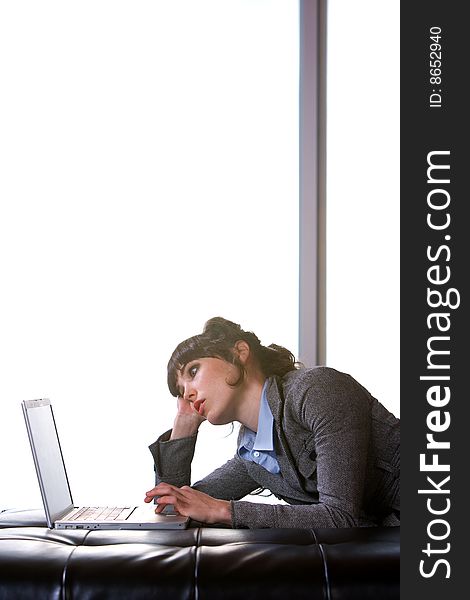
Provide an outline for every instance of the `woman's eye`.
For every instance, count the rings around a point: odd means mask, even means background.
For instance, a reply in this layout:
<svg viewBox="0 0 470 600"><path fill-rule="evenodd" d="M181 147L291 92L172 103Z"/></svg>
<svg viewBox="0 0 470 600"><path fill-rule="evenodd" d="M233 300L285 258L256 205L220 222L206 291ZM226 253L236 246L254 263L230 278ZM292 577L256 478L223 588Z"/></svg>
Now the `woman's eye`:
<svg viewBox="0 0 470 600"><path fill-rule="evenodd" d="M195 365L188 369L188 372L191 377L194 377L196 374L198 369L199 368Z"/></svg>

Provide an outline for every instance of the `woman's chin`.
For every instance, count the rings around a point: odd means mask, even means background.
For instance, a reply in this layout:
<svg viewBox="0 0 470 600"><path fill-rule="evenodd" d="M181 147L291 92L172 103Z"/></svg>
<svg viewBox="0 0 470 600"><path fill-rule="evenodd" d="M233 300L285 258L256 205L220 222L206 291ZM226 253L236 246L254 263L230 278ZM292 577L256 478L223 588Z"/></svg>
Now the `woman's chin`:
<svg viewBox="0 0 470 600"><path fill-rule="evenodd" d="M216 415L212 415L209 413L206 417L206 419L210 424L215 425L225 425L231 422L233 422L223 418L222 416Z"/></svg>

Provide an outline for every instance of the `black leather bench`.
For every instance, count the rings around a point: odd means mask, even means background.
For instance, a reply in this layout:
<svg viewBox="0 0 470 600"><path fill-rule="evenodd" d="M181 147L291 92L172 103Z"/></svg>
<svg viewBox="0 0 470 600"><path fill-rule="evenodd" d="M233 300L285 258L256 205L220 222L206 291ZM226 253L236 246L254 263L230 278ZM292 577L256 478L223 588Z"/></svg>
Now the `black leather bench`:
<svg viewBox="0 0 470 600"><path fill-rule="evenodd" d="M380 600L399 598L399 528L303 529L261 529L255 530L202 527L195 523L185 531L65 531L47 529L42 511L5 511L0 514L0 599L125 599L140 600L181 598L199 600L216 598L249 600L282 599L335 599Z"/></svg>

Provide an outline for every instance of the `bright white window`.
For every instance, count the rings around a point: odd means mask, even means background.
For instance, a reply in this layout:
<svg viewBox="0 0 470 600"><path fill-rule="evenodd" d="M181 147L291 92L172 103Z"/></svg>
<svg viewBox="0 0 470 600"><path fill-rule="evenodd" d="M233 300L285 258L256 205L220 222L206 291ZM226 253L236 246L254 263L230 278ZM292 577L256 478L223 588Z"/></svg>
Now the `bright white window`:
<svg viewBox="0 0 470 600"><path fill-rule="evenodd" d="M147 445L172 424L176 404L166 388L166 363L177 342L200 331L206 319L221 314L256 332L263 342L283 344L297 354L298 308L298 5L284 0L112 1L98 0L74 2L18 0L0 5L0 78L3 86L0 101L0 279L2 284L0 320L0 399L2 406L0 438L1 506L32 507L41 505L19 401L46 396L52 399L75 500L82 502L142 502L144 492L153 485L153 466ZM225 437L229 430L206 426L193 474L199 477L233 454L236 436Z"/></svg>
<svg viewBox="0 0 470 600"><path fill-rule="evenodd" d="M400 3L394 0L379 2L371 0L330 0L328 4L327 176L327 361L329 365L350 373L368 388L390 411L399 416L400 365L399 346L399 317L400 295L399 268L399 65L398 42Z"/></svg>

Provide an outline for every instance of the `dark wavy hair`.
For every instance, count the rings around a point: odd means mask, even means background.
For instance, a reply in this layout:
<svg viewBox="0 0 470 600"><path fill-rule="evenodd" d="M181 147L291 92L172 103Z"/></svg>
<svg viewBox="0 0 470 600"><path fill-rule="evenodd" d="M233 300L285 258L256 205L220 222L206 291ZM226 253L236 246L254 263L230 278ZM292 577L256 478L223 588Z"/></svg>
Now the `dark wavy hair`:
<svg viewBox="0 0 470 600"><path fill-rule="evenodd" d="M245 331L237 324L221 317L215 317L208 320L205 324L202 333L189 338L180 343L175 349L168 363L167 372L167 381L170 392L174 397L178 396L177 379L178 375L189 362L202 358L209 357L221 358L238 367L240 371L240 378L232 385L237 386L245 377L245 368L234 352L235 343L242 340L248 344L265 377L276 375L281 377L290 371L297 369L301 366L290 351L283 347L275 344L264 346L253 332Z"/></svg>

